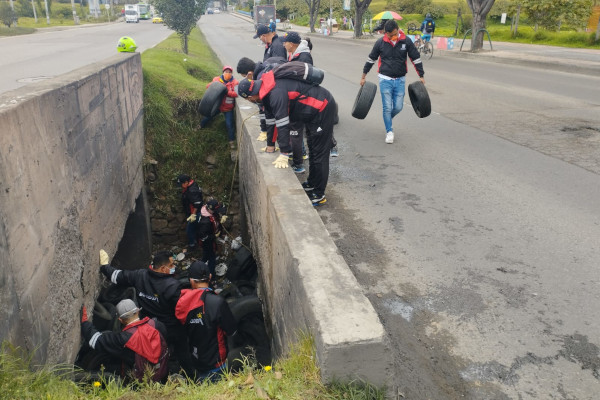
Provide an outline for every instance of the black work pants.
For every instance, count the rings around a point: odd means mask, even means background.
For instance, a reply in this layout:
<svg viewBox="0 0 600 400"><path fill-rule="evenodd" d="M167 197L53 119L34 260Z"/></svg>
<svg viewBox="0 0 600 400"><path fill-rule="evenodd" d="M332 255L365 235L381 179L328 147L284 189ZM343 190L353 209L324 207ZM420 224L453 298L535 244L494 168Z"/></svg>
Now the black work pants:
<svg viewBox="0 0 600 400"><path fill-rule="evenodd" d="M292 150L293 158L293 165L299 166L303 164L303 155L302 148L304 133L304 122L298 121L290 121L290 142Z"/></svg>
<svg viewBox="0 0 600 400"><path fill-rule="evenodd" d="M188 376L192 376L195 372L191 359L191 355L188 346L187 334L184 325L171 325L167 326L167 335L166 340L171 353L176 359L181 369L183 369Z"/></svg>
<svg viewBox="0 0 600 400"><path fill-rule="evenodd" d="M330 151L332 147L333 128L336 110L336 105L334 99L330 98L327 107L322 111L320 121L306 123L306 132L309 155L309 173L307 182L314 187L313 192L318 195L324 195L327 184L329 173L329 165Z"/></svg>

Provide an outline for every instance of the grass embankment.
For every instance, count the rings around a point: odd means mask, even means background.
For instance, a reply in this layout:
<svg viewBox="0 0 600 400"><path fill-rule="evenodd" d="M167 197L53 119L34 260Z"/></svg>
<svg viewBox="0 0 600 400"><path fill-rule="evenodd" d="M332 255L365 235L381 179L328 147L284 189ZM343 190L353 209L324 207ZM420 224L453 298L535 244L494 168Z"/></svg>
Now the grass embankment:
<svg viewBox="0 0 600 400"><path fill-rule="evenodd" d="M244 370L236 374L228 374L219 383L211 384L205 383L200 385L187 381L172 380L164 384L142 384L135 388L120 385L111 379L91 380L85 383L74 383L70 378L73 372L71 366L45 367L41 369L34 368L27 356L20 351L4 344L0 353L0 383L1 397L8 399L58 399L62 400L81 399L152 399L169 400L173 399L192 400L209 399L213 400L248 399L317 399L329 400L338 399L373 400L384 399L384 393L369 385L351 384L337 384L326 386L320 383L319 371L315 364L314 346L311 340L305 337L291 351L291 355L271 366L258 370L246 365Z"/></svg>
<svg viewBox="0 0 600 400"><path fill-rule="evenodd" d="M205 193L222 201L228 201L235 166L231 159L223 115L219 114L205 129L198 129L200 117L196 110L209 82L216 76L220 75L222 66L198 30L196 28L190 35L188 55L182 53L179 37L174 34L154 48L146 50L142 55L142 64L144 76L144 112L146 135L146 153L149 159L158 161L158 172L157 179L152 185L154 195L153 204L155 209L168 213L180 210L179 191L174 189L174 180L180 172L188 174L197 180ZM212 163L205 162L209 157L213 159Z"/></svg>

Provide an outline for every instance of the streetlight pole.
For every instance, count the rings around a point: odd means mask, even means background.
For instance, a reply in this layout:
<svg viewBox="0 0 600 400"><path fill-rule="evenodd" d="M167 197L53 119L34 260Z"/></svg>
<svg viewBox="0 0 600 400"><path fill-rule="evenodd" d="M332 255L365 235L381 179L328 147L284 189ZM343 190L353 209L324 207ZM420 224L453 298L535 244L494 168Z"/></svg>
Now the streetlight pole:
<svg viewBox="0 0 600 400"><path fill-rule="evenodd" d="M330 0L330 9L329 22L328 26L329 25L328 31L329 35L332 35L333 17L332 19L332 1L334 0Z"/></svg>

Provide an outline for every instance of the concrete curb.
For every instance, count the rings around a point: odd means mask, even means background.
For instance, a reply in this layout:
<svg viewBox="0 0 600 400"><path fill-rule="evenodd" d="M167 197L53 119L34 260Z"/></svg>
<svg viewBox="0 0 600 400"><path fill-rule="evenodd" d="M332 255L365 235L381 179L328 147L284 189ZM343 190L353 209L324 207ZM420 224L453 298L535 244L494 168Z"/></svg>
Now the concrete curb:
<svg viewBox="0 0 600 400"><path fill-rule="evenodd" d="M318 364L324 381L361 379L379 386L388 385L392 362L387 349L387 336L376 312L344 260L291 169L275 169L272 164L277 155L262 153L260 149L266 144L255 140L260 130L256 106L238 97L236 111L237 123L240 128L239 156L240 186L254 255L259 262L260 291L272 335L274 354L285 354L291 345L297 341L299 332L309 332L314 339Z"/></svg>

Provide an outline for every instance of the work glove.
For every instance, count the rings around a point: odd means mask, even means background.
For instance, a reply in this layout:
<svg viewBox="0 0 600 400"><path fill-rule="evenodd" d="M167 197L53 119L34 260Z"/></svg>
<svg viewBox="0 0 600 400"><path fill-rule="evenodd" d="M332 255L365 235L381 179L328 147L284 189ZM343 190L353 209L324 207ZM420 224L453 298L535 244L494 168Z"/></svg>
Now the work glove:
<svg viewBox="0 0 600 400"><path fill-rule="evenodd" d="M81 323L83 323L88 321L87 310L85 306L85 304L82 308L81 313Z"/></svg>
<svg viewBox="0 0 600 400"><path fill-rule="evenodd" d="M229 216L223 215L220 220L221 225L222 224L226 222L228 218L228 217Z"/></svg>
<svg viewBox="0 0 600 400"><path fill-rule="evenodd" d="M109 257L106 251L102 249L101 248L99 255L100 253L100 265L108 265L109 263Z"/></svg>
<svg viewBox="0 0 600 400"><path fill-rule="evenodd" d="M197 215L195 214L191 214L187 219L188 222L195 222L197 217Z"/></svg>
<svg viewBox="0 0 600 400"><path fill-rule="evenodd" d="M288 168L289 166L289 155L284 154L280 154L276 160L271 163L276 166L274 167L276 168Z"/></svg>
<svg viewBox="0 0 600 400"><path fill-rule="evenodd" d="M257 141L266 141L267 139L267 132L263 131L261 131L257 139Z"/></svg>

